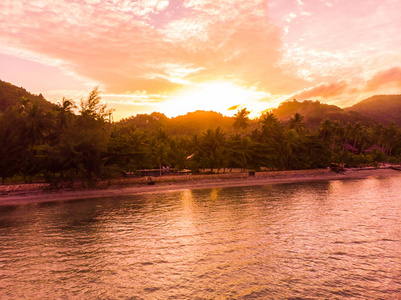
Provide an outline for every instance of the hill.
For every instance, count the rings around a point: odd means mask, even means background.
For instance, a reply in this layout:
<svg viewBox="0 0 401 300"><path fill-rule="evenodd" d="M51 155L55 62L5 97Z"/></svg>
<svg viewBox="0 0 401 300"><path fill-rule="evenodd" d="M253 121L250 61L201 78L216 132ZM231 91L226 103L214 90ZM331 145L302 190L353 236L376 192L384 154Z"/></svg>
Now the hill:
<svg viewBox="0 0 401 300"><path fill-rule="evenodd" d="M5 111L9 107L13 106L20 103L23 98L25 98L33 102L38 102L45 110L49 110L55 105L45 99L42 95L35 95L25 90L24 88L15 86L10 83L0 80L0 112Z"/></svg>
<svg viewBox="0 0 401 300"><path fill-rule="evenodd" d="M171 119L172 130L176 133L187 134L195 132L200 133L207 129L214 129L219 126L224 132L228 132L232 130L233 120L231 117L226 117L219 113L212 111L202 111L198 110L198 111L188 113L185 115L175 117Z"/></svg>
<svg viewBox="0 0 401 300"><path fill-rule="evenodd" d="M219 126L223 131L228 132L232 129L233 119L222 115L222 114L212 111L201 111L199 110L194 112L190 112L185 115L178 116L173 118L168 118L163 114L155 112L151 114L139 114L120 121L121 124L126 125L131 125L137 128L153 131L157 130L161 127L164 127L167 132L174 135L190 135L193 133L200 133L207 129L214 129Z"/></svg>
<svg viewBox="0 0 401 300"><path fill-rule="evenodd" d="M324 115L342 114L343 113L342 109L334 105L330 105L321 103L317 101L306 100L302 102L299 102L295 99L291 101L287 101L282 103L275 109L273 111L279 119L285 121L289 119L296 113L303 115L306 119L312 121L316 119L320 119Z"/></svg>
<svg viewBox="0 0 401 300"><path fill-rule="evenodd" d="M278 108L274 109L272 112L282 121L286 122L297 113L301 114L304 118L305 122L312 127L317 127L324 119L328 118L334 120L338 120L343 123L353 123L360 122L367 125L371 124L373 121L371 118L367 117L362 114L355 111L348 111L344 110L337 106L333 105L326 104L316 101L306 100L302 102L298 102L297 100L292 100L281 103Z"/></svg>
<svg viewBox="0 0 401 300"><path fill-rule="evenodd" d="M376 95L361 101L354 105L343 110L349 112L354 112L363 115L372 119L377 122L380 122L384 124L388 124L394 121L397 125L401 125L401 95Z"/></svg>

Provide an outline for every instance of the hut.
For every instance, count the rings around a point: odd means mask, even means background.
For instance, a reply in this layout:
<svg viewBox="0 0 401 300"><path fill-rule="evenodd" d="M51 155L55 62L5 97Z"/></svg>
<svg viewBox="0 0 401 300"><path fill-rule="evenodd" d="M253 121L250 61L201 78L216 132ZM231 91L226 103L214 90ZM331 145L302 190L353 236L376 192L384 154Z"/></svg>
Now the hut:
<svg viewBox="0 0 401 300"><path fill-rule="evenodd" d="M359 150L355 147L348 143L346 143L344 148L346 148L344 149L354 154L358 154Z"/></svg>
<svg viewBox="0 0 401 300"><path fill-rule="evenodd" d="M378 151L385 153L385 150L379 146L375 144L370 147L364 150L365 151L363 152L368 154L373 152L375 148Z"/></svg>

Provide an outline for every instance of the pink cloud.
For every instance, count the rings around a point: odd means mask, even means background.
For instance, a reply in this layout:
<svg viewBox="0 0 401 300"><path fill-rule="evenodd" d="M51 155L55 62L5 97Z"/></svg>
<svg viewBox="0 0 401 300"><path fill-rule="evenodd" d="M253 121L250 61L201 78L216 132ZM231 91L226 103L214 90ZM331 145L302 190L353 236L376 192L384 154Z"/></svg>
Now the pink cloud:
<svg viewBox="0 0 401 300"><path fill-rule="evenodd" d="M398 87L401 87L401 68L399 67L394 67L383 71L377 72L371 79L366 82L366 90L371 91L377 90L378 89L383 86L386 86L390 84L394 85Z"/></svg>
<svg viewBox="0 0 401 300"><path fill-rule="evenodd" d="M339 82L331 83L322 83L316 86L311 88L305 89L292 95L290 99L304 100L314 98L314 97L327 99L336 96L343 94L347 89L348 88L348 84L346 82L342 81L337 81Z"/></svg>
<svg viewBox="0 0 401 300"><path fill-rule="evenodd" d="M287 68L293 67L293 73L309 81L309 86L314 86L321 82L333 82L339 79L352 82L372 70L380 69L384 66L400 65L401 59L399 52L401 45L400 33L401 21L399 14L401 7L401 1L388 0L376 1L372 0L364 1L304 1L300 2L295 0L269 0L269 14L273 23L284 28L282 51ZM295 17L288 19L289 14Z"/></svg>

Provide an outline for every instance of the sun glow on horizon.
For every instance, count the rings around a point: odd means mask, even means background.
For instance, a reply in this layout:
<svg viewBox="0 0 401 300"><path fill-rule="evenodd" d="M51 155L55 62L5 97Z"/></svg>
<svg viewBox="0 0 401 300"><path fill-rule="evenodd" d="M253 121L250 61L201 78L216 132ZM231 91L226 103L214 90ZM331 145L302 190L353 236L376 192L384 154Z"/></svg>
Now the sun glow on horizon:
<svg viewBox="0 0 401 300"><path fill-rule="evenodd" d="M252 112L251 117L260 113L257 102L271 95L270 94L245 87L241 87L230 82L222 81L215 81L202 83L190 88L183 90L172 97L161 105L161 111L168 117L174 117L198 110L211 111L219 112L226 116L233 116L237 111L237 109L229 109L234 106L245 107Z"/></svg>

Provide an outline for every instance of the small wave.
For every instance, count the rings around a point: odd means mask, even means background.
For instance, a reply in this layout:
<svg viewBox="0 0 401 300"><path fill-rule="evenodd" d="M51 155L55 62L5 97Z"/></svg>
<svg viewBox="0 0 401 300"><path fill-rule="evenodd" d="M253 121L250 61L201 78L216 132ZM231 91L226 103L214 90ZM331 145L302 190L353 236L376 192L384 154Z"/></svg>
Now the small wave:
<svg viewBox="0 0 401 300"><path fill-rule="evenodd" d="M152 293L161 289L160 287L148 287L143 289L145 290L143 291L150 293Z"/></svg>
<svg viewBox="0 0 401 300"><path fill-rule="evenodd" d="M399 240L387 239L389 238L384 238L379 241L393 242L397 242Z"/></svg>

